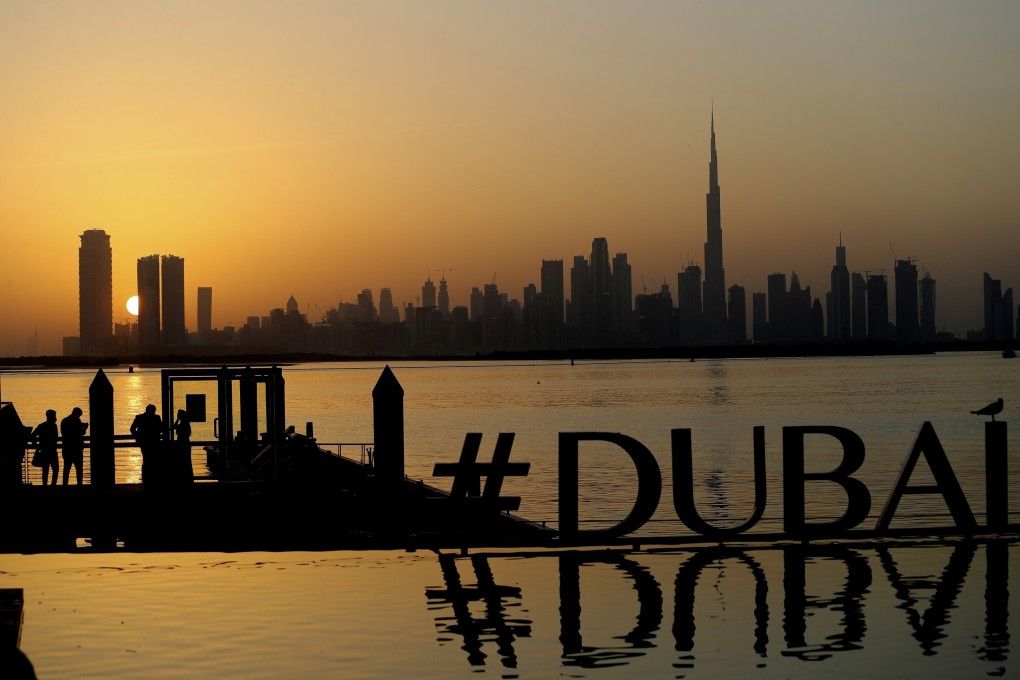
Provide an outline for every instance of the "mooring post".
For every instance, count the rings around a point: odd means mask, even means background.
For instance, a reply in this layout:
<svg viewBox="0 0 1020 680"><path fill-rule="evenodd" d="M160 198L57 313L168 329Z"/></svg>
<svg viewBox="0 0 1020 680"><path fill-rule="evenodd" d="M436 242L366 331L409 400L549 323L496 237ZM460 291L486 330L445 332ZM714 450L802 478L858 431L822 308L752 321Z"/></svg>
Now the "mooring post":
<svg viewBox="0 0 1020 680"><path fill-rule="evenodd" d="M378 479L395 482L404 479L403 390L388 364L384 369L372 392L374 413L375 472Z"/></svg>
<svg viewBox="0 0 1020 680"><path fill-rule="evenodd" d="M994 421L985 423L986 449L985 453L986 473L986 519L987 527L993 529L1006 529L1009 523L1008 502L1007 430L1006 422Z"/></svg>
<svg viewBox="0 0 1020 680"><path fill-rule="evenodd" d="M90 461L91 481L92 485L111 486L115 484L113 387L103 370L99 369L89 388L90 430Z"/></svg>

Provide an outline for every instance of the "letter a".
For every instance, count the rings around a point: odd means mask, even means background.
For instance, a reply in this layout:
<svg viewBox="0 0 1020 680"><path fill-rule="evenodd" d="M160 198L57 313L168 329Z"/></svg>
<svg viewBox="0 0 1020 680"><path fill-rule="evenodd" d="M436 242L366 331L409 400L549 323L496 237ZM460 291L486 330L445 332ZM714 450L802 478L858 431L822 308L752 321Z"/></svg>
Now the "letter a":
<svg viewBox="0 0 1020 680"><path fill-rule="evenodd" d="M886 503L876 525L876 531L887 531L903 494L924 494L941 493L944 498L958 528L964 531L972 531L976 529L976 522L943 448L930 421L925 421L921 427L915 442L904 463L895 486ZM934 486L908 486L909 479L919 458L923 452L936 483Z"/></svg>

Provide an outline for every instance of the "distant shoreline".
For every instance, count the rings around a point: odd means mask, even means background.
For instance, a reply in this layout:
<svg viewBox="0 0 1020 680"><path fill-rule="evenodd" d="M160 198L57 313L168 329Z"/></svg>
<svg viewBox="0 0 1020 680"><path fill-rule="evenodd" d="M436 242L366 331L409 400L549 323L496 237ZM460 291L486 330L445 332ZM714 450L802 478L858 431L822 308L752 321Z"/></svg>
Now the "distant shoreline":
<svg viewBox="0 0 1020 680"><path fill-rule="evenodd" d="M838 344L816 343L792 344L749 344L714 346L688 346L645 348L577 348L565 350L534 350L481 352L469 354L385 354L251 353L181 354L122 356L105 357L66 356L0 357L0 367L35 367L64 368L133 366L157 366L191 364L285 364L322 362L407 361L537 361L675 359L689 360L710 359L879 356L916 355L952 352L1002 351L1006 345L1000 342L955 341L947 343L928 343L906 344L869 342Z"/></svg>

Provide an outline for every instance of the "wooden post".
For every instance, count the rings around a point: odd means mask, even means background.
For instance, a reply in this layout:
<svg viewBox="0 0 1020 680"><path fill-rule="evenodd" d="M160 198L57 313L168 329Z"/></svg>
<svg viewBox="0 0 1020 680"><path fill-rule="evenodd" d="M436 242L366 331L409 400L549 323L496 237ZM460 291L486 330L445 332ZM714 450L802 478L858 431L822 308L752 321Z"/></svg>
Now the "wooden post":
<svg viewBox="0 0 1020 680"><path fill-rule="evenodd" d="M0 650L12 647L16 648L20 646L21 636L24 617L24 596L22 588L2 588L0 592Z"/></svg>
<svg viewBox="0 0 1020 680"><path fill-rule="evenodd" d="M91 481L92 485L111 486L115 483L113 388L103 370L99 369L89 389L90 429L90 459Z"/></svg>
<svg viewBox="0 0 1020 680"><path fill-rule="evenodd" d="M986 519L987 527L993 529L1005 529L1009 526L1008 503L1007 428L1007 422L985 422L986 456Z"/></svg>
<svg viewBox="0 0 1020 680"><path fill-rule="evenodd" d="M388 364L384 369L373 390L375 463L376 477L382 480L397 482L404 479L403 390Z"/></svg>

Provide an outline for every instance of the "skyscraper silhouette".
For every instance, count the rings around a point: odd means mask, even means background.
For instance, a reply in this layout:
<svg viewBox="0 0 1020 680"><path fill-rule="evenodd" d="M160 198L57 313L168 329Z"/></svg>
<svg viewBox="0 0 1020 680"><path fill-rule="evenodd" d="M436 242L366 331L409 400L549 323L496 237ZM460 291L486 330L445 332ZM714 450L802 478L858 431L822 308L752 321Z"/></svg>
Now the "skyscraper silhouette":
<svg viewBox="0 0 1020 680"><path fill-rule="evenodd" d="M984 293L983 297L984 315L984 340L1011 342L1014 338L1013 325L1013 297L1012 288L1007 289L1003 294L1001 280L991 278L986 271L983 275L983 283Z"/></svg>
<svg viewBox="0 0 1020 680"><path fill-rule="evenodd" d="M625 253L617 253L614 257L612 263L612 273L610 281L611 323L611 328L615 341L624 341L629 338L633 328L632 283L632 270Z"/></svg>
<svg viewBox="0 0 1020 680"><path fill-rule="evenodd" d="M211 330L212 326L211 322L212 312L212 287L198 287L197 292L197 330L203 334L208 334ZM207 338L203 337L203 341L207 341Z"/></svg>
<svg viewBox="0 0 1020 680"><path fill-rule="evenodd" d="M866 339L868 326L867 313L867 285L863 274L854 271L851 276L851 299L852 317L851 322L852 326L851 337L854 341L862 341Z"/></svg>
<svg viewBox="0 0 1020 680"><path fill-rule="evenodd" d="M186 343L184 282L184 259L173 255L166 255L161 258L162 343L164 347L182 346Z"/></svg>
<svg viewBox="0 0 1020 680"><path fill-rule="evenodd" d="M786 274L776 272L767 276L768 310L768 316L769 338L774 341L784 341L789 340L785 315L786 311L785 300L787 290L786 285Z"/></svg>
<svg viewBox="0 0 1020 680"><path fill-rule="evenodd" d="M910 343L917 342L919 338L918 311L918 274L916 265L910 259L897 261L894 269L895 287L895 307L896 341L903 343Z"/></svg>
<svg viewBox="0 0 1020 680"><path fill-rule="evenodd" d="M933 342L936 338L936 281L926 272L919 284L920 310L920 337L922 342Z"/></svg>
<svg viewBox="0 0 1020 680"><path fill-rule="evenodd" d="M421 307L436 307L436 288L429 275L421 290L422 294Z"/></svg>
<svg viewBox="0 0 1020 680"><path fill-rule="evenodd" d="M707 239L704 247L705 257L705 272L703 298L705 337L709 340L718 341L726 331L725 275L723 264L723 252L721 218L720 191L718 180L718 167L713 108L711 120L711 151L709 171L709 191L706 196L707 212Z"/></svg>
<svg viewBox="0 0 1020 680"><path fill-rule="evenodd" d="M598 345L605 345L609 341L611 326L611 293L610 289L611 269L607 239L603 237L593 238L590 263L590 271L592 290L592 316L594 327L594 342Z"/></svg>
<svg viewBox="0 0 1020 680"><path fill-rule="evenodd" d="M701 268L691 263L678 276L677 309L680 341L685 344L693 344L701 342L704 338L703 287Z"/></svg>
<svg viewBox="0 0 1020 680"><path fill-rule="evenodd" d="M851 330L851 302L850 275L847 267L845 250L840 238L840 242L836 250L836 261L831 271L830 280L830 290L827 296L828 314L828 324L827 335L830 340L836 342L847 342L850 338Z"/></svg>
<svg viewBox="0 0 1020 680"><path fill-rule="evenodd" d="M160 322L159 255L151 255L137 259L137 278L139 305L138 320L139 344L143 351L152 352L158 350L160 342Z"/></svg>
<svg viewBox="0 0 1020 680"><path fill-rule="evenodd" d="M440 283L438 294L438 306L441 319L446 319L450 314L450 304L449 293L444 273L439 283Z"/></svg>
<svg viewBox="0 0 1020 680"><path fill-rule="evenodd" d="M872 340L888 340L888 289L887 279L884 274L870 274L867 279L867 320L868 338Z"/></svg>
<svg viewBox="0 0 1020 680"><path fill-rule="evenodd" d="M563 259L558 260L542 260L541 271L541 292L546 298L552 310L553 338L556 347L560 347L563 340L564 314L564 280Z"/></svg>
<svg viewBox="0 0 1020 680"><path fill-rule="evenodd" d="M732 341L740 343L745 342L747 338L746 317L746 292L743 286L735 284L729 287L728 318L729 332L729 336Z"/></svg>
<svg viewBox="0 0 1020 680"><path fill-rule="evenodd" d="M112 334L112 251L110 243L110 236L100 229L89 229L80 236L81 242L79 249L79 332L81 353L88 355L98 355L103 353Z"/></svg>

